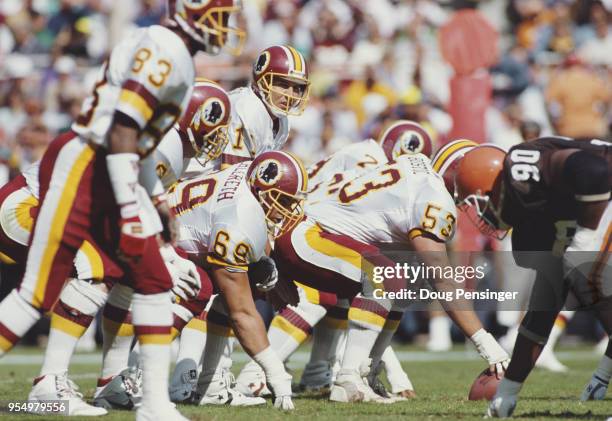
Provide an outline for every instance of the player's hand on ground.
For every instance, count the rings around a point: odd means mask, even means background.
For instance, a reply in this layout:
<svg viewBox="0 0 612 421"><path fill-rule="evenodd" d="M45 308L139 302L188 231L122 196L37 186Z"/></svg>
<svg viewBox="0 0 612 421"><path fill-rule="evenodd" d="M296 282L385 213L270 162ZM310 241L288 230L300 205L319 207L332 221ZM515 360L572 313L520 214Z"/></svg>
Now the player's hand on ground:
<svg viewBox="0 0 612 421"><path fill-rule="evenodd" d="M267 383L270 390L272 391L275 409L276 408L283 410L294 410L295 407L292 401L292 391L291 386L292 376L285 371L274 376L267 377Z"/></svg>

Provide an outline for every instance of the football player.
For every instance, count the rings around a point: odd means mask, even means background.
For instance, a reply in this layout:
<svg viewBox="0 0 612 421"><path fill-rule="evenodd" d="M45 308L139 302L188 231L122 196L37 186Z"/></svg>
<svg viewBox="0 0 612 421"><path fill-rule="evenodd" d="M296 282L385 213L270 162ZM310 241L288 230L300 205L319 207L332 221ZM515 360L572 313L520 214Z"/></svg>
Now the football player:
<svg viewBox="0 0 612 421"><path fill-rule="evenodd" d="M251 86L238 88L230 92L231 112L229 135L230 139L220 158L209 162L203 170L201 165L193 160L187 170L189 175L197 172L204 173L224 168L236 163L252 160L262 152L281 149L288 138L289 130L288 116L301 114L307 104L310 89L309 72L307 64L302 54L290 46L279 45L268 48L261 52L253 65ZM202 320L195 318L182 331L180 342L179 359L171 380L171 398L178 402L190 399L188 390L195 387L196 380L191 362L200 360L207 338ZM233 340L231 337L223 340L226 350L217 370L228 372L232 365L231 356ZM227 319L217 319L217 326L227 326ZM218 372L217 377L228 376ZM224 345L218 344L218 349ZM217 336L215 340L222 339Z"/></svg>
<svg viewBox="0 0 612 421"><path fill-rule="evenodd" d="M423 154L399 156L395 161L366 172L344 183L326 199L305 206L307 219L297 225L291 232L277 239L273 255L283 280L290 279L322 291L353 299L348 313L349 323L346 350L342 359L342 366L331 390L331 399L339 402L362 401L389 402L376 394L362 379L368 375L371 367L376 367L399 322L398 318L389 316L391 311L401 313L405 304L399 300L376 297L371 274L371 267L394 264L380 252L382 248L397 246L414 248L427 266L448 266L445 244L454 234L455 207L440 178L432 169L428 159ZM455 302L444 306L449 314L476 346L481 356L488 361L492 369L500 373L509 358L490 334L484 330L475 314L467 309L466 303ZM406 286L405 280L393 278L383 282L383 291L396 291ZM447 279L435 279L436 288L446 291L454 289L454 282ZM373 360L369 368L363 364L369 357ZM457 311L457 305L462 305L462 311Z"/></svg>
<svg viewBox="0 0 612 421"><path fill-rule="evenodd" d="M137 419L184 419L169 401L167 390L170 328L172 322L169 291L172 287L172 280L160 253L156 235L161 229L160 219L150 212L151 200L138 188L140 158L150 153L164 135L180 117L189 100L194 78L193 55L200 50L212 53L219 52L229 41L241 38L242 31L225 25L230 14L240 11L233 0L220 0L202 5L186 0L177 0L171 25L143 28L114 48L101 70L92 95L85 101L81 114L74 123L70 132L55 139L42 157L39 176L41 205L33 230L24 276L18 291L11 293L0 305L0 335L3 353L7 352L57 299L65 281L72 269L74 256L85 240L96 246L102 258L104 269L118 277L125 274L135 288L132 300L134 325L140 345L143 368L143 401L137 412ZM154 171L140 173L143 179L157 177ZM148 191L152 198L164 192Z"/></svg>
<svg viewBox="0 0 612 421"><path fill-rule="evenodd" d="M94 404L108 408L118 406L124 408L132 405L124 395L117 395L117 388L110 384L111 380L126 368L128 352L132 342L133 328L128 324L121 325L129 313L129 305L132 289L123 283L117 284L110 296L110 302L107 288L118 281L105 276L97 262L100 258L87 243L78 252L75 261L78 276L67 284L53 310L50 334L40 375L35 381L35 385L28 399L51 399L53 385L64 383L53 380L53 376L65 376L77 342L89 325L99 309L106 303L103 320L104 343L103 350L103 368L94 399ZM227 130L230 111L229 99L226 93L218 84L197 78L187 109L176 127L170 130L156 149L142 165L151 165L151 161L156 162L155 168L165 189L171 187L183 173L187 162L194 156L203 161L217 158L228 141ZM30 234L17 223L21 218L23 226L27 212L37 212L37 187L38 166L34 165L12 183L28 184L19 191L10 195L0 209L5 221L13 221L2 234L2 239L8 234L22 242L24 251ZM77 416L89 407L76 396L70 410ZM139 390L138 369L126 370L125 375L130 374L135 378L121 381L136 382L135 390ZM14 247L3 239L1 248L14 256ZM173 266L189 264L185 260L175 258L172 262L165 261ZM176 291L185 286L177 276L173 276ZM101 408L89 409L99 413ZM114 390L113 395L109 396L110 390ZM131 334L117 335L122 332Z"/></svg>
<svg viewBox="0 0 612 421"><path fill-rule="evenodd" d="M18 265L18 272L23 273L27 256L27 248L35 218L39 209L38 180L39 164L38 161L0 189L0 251L4 263ZM89 405L82 398L75 383L67 378L67 370L70 357L63 352L46 353L40 376L35 380L38 392L29 396L29 400L65 399L69 401L69 415L104 415L106 410ZM64 303L73 303L68 296L71 289L67 288L62 292L59 303L54 306L51 316L51 326L47 348L69 349L71 354L76 344L95 316L96 310L92 306L74 305L81 310L73 310L71 315L66 315ZM70 285L77 287L81 291L86 292L89 297L87 301L97 303L98 308L104 304L106 297L106 286L103 282L104 274L97 263L100 258L96 251L89 243L85 242L78 251L74 263L77 278L70 281Z"/></svg>
<svg viewBox="0 0 612 421"><path fill-rule="evenodd" d="M285 372L283 364L269 344L262 319L255 307L249 283L248 265L260 261L269 251L269 236L275 238L292 229L303 217L302 205L307 185L307 174L297 159L284 152L270 151L263 153L253 161L240 163L216 173L199 177L179 183L171 195L170 202L180 224L180 234L178 245L190 255L192 260L205 262L211 267L208 271L220 294L209 314L210 319L214 313L226 313L243 348L263 368L275 398L274 406L286 410L294 408L291 399L291 376ZM198 381L197 392L201 404L211 403L210 399L221 400L227 403L238 397L225 384L229 379L218 378L217 364L224 347L223 342L207 338L202 373ZM277 279L273 278L270 283L257 285L263 292L272 289ZM224 333L210 330L209 335L224 337ZM182 319L187 319L190 315L184 314Z"/></svg>
<svg viewBox="0 0 612 421"><path fill-rule="evenodd" d="M609 203L612 180L612 144L598 140L580 141L557 137L546 137L515 146L507 153L495 147L483 145L468 151L458 163L453 177L457 201L484 233L501 237L512 227L512 245L516 263L520 266L536 270L536 279L531 295L528 311L521 324L510 364L487 411L487 417L510 417L514 411L522 385L533 368L559 312L569 297L569 303L575 302L575 308L593 308L608 333L612 333L612 290L610 268L612 213ZM612 346L610 342L605 354L581 398L586 400L603 398L612 374Z"/></svg>
<svg viewBox="0 0 612 421"><path fill-rule="evenodd" d="M281 149L288 138L289 128L288 116L298 116L302 114L308 102L310 90L309 70L303 55L294 48L286 45L276 45L263 50L253 64L251 86L234 89L229 94L232 105L232 114L230 126L231 140L221 156L221 163L225 166L253 159L263 151Z"/></svg>
<svg viewBox="0 0 612 421"><path fill-rule="evenodd" d="M315 326L311 358L305 369L300 384L305 389L314 390L331 386L332 380L332 364L343 352L343 338L339 337L344 329L337 329L345 326L348 307L346 300L340 300L339 306L335 306L338 300L334 295L316 290L305 285L299 284L300 303L295 307L289 306L277 314L273 320L269 330L269 339L283 360L287 359L309 335ZM399 120L389 125L378 140L369 139L346 146L326 159L312 165L309 169L309 182L312 186L307 197L308 205L324 198L335 188L351 177L393 160L404 154L417 153L431 154L432 146L431 139L425 130L417 123L405 120ZM409 397L414 394L412 385L407 375L401 368L393 351L390 349L384 353L385 364L392 383L392 391L402 396ZM257 365L251 361L243 369L237 379L238 390L248 395L265 393L265 378Z"/></svg>

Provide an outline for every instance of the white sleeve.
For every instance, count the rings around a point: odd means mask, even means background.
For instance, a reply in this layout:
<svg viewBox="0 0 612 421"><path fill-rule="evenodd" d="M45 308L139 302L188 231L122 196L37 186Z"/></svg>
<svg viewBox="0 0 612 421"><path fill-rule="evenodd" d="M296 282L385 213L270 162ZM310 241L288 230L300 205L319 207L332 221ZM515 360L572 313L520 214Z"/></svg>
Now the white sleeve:
<svg viewBox="0 0 612 421"><path fill-rule="evenodd" d="M262 255L262 246L256 243L239 228L234 227L224 224L218 224L213 227L211 234L211 243L209 247L207 261L214 265L228 267L234 270L241 271L247 271L250 263L258 261Z"/></svg>

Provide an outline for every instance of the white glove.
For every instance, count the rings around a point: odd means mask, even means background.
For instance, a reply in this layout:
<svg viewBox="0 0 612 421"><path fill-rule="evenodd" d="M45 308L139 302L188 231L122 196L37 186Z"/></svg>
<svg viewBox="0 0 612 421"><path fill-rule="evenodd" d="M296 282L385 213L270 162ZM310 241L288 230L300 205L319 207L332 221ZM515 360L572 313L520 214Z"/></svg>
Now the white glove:
<svg viewBox="0 0 612 421"><path fill-rule="evenodd" d="M274 397L274 407L283 410L294 410L295 408L292 399L292 393L291 386L292 376L286 372L271 377L267 377L267 383L269 388L272 392Z"/></svg>
<svg viewBox="0 0 612 421"><path fill-rule="evenodd" d="M504 349L499 344L491 334L482 329L480 329L470 338L482 358L487 361L490 366L494 364L496 373L499 374L503 373L506 369L509 363L510 358Z"/></svg>
<svg viewBox="0 0 612 421"><path fill-rule="evenodd" d="M173 284L172 292L177 296L184 300L196 297L200 291L201 285L201 280L195 264L189 260L185 259L178 255L172 246L166 244L160 248L160 253L172 278Z"/></svg>
<svg viewBox="0 0 612 421"><path fill-rule="evenodd" d="M265 373L268 386L274 397L274 406L279 409L284 410L294 410L295 408L291 398L292 394L291 383L292 377L285 369L281 361L269 345L269 347L252 357L261 367Z"/></svg>

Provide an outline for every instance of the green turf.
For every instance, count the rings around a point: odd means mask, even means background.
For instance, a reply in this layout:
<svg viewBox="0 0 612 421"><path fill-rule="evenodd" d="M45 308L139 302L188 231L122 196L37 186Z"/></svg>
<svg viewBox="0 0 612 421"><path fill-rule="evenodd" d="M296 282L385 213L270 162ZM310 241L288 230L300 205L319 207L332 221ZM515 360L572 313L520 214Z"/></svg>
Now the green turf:
<svg viewBox="0 0 612 421"><path fill-rule="evenodd" d="M289 417L315 421L332 420L372 420L377 419L428 420L459 420L481 419L486 407L486 402L469 402L466 398L471 382L485 366L477 361L459 362L405 362L404 366L413 381L418 395L416 399L391 405L359 404L332 404L320 396L304 396L295 399L296 411ZM565 361L571 372L564 374L554 374L538 370L534 372L523 389L515 417L522 419L552 420L556 419L571 420L595 419L603 420L612 415L612 397L600 402L579 403L577 399L597 363L597 357ZM285 420L289 415L277 411L269 404L265 407L241 409L225 407L209 407L179 406L182 413L193 420ZM25 399L30 389L30 380L38 373L39 367L32 365L0 365L0 401ZM91 397L95 384L95 377L99 369L99 365L75 365L71 370L86 397ZM134 413L114 411L103 419L112 420L124 420L133 419ZM9 417L18 420L42 420L39 416L22 415ZM8 419L9 415L0 413L0 418ZM60 419L48 417L44 419Z"/></svg>

